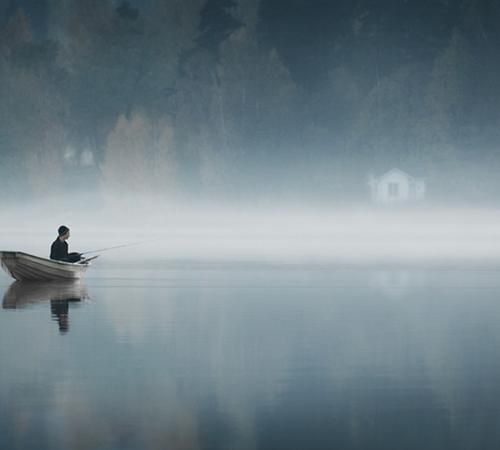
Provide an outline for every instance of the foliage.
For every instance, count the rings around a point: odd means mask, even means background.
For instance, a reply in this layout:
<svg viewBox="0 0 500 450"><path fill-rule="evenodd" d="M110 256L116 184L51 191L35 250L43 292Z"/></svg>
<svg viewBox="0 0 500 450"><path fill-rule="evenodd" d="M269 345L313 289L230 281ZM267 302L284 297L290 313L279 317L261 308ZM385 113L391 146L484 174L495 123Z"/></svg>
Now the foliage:
<svg viewBox="0 0 500 450"><path fill-rule="evenodd" d="M156 194L160 192L170 194L174 186L174 167L175 161L172 147L173 137L173 132L166 119L150 119L146 114L134 113L128 118L121 114L108 137L104 160L102 165L103 187L108 193L123 195L124 192L130 194Z"/></svg>
<svg viewBox="0 0 500 450"><path fill-rule="evenodd" d="M460 193L459 175L469 170L472 177L484 179L468 191L491 196L498 186L493 169L499 166L500 83L496 74L500 68L500 8L494 0L375 2L369 0L320 2L313 8L307 0L152 0L145 2L102 0L46 0L48 16L45 35L33 31L32 18L22 10L7 10L9 17L0 24L0 137L3 188L14 190L16 178L22 173L26 178L25 189L36 195L63 189L68 180L67 148L75 149L77 162L81 154L91 154L96 162L92 169L106 191L125 189L150 192L232 195L262 191L323 193L330 198L365 195L365 174L397 166L427 177L436 191Z"/></svg>

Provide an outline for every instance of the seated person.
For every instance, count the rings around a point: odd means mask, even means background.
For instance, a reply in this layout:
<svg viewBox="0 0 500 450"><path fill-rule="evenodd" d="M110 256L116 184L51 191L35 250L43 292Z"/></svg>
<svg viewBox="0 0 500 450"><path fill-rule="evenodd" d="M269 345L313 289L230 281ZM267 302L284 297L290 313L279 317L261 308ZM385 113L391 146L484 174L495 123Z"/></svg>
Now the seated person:
<svg viewBox="0 0 500 450"><path fill-rule="evenodd" d="M68 245L67 240L70 236L70 231L68 227L61 225L58 230L58 235L57 239L53 242L51 246L50 259L67 262L75 263L81 260L82 255L78 253L68 253Z"/></svg>

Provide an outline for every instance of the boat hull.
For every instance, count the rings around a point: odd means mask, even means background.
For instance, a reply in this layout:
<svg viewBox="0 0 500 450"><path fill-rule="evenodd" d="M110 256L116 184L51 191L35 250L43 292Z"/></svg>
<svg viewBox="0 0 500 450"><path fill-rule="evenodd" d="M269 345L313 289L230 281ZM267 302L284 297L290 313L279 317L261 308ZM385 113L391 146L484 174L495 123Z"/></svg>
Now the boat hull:
<svg viewBox="0 0 500 450"><path fill-rule="evenodd" d="M90 263L71 263L47 259L21 252L11 251L0 251L0 260L2 268L11 276L18 281L38 281L71 280L79 279L83 276Z"/></svg>

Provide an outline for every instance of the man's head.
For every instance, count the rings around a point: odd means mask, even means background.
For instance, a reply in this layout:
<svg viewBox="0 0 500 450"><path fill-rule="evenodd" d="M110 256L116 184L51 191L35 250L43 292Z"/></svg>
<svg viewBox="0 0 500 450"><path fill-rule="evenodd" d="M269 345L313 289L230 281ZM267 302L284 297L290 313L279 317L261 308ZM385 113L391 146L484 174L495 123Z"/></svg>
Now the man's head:
<svg viewBox="0 0 500 450"><path fill-rule="evenodd" d="M60 239L65 240L69 238L70 236L70 232L69 228L63 225L58 228L58 234Z"/></svg>

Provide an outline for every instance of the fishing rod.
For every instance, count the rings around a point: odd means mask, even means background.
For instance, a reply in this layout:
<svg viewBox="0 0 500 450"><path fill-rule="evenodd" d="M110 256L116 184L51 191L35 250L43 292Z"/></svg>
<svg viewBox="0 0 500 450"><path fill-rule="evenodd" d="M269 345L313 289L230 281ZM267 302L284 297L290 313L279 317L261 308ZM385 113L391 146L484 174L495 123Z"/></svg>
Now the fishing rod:
<svg viewBox="0 0 500 450"><path fill-rule="evenodd" d="M94 253L107 251L121 248L128 247L141 244L147 241L142 241L144 242L138 242L127 244L120 245L111 247L103 248L95 250L83 252L84 253L80 253L80 255L84 255Z"/></svg>

